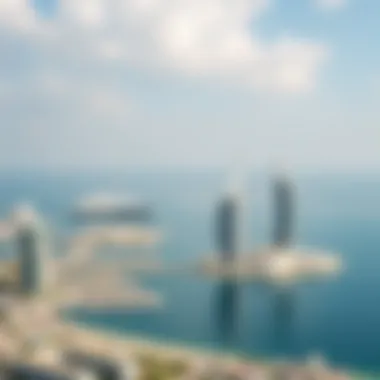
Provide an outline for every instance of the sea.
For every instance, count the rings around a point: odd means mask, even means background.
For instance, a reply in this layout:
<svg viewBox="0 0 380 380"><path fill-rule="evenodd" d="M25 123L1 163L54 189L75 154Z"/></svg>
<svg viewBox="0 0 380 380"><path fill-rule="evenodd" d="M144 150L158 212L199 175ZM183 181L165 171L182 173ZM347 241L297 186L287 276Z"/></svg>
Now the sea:
<svg viewBox="0 0 380 380"><path fill-rule="evenodd" d="M301 359L314 354L322 355L331 363L349 368L380 372L380 176L365 174L315 174L308 173L293 176L296 197L294 245L339 253L344 260L344 271L339 275L307 283L299 283L287 288L278 288L265 285L244 283L230 284L206 277L192 271L167 274L144 274L138 279L145 287L160 292L164 299L164 307L144 310L111 309L92 311L82 308L71 311L70 318L98 329L160 341L216 350L240 353L245 356L272 359ZM0 215L8 218L17 202L30 202L43 214L54 242L55 255L65 254L65 241L79 227L71 215L75 204L81 197L101 192L122 193L136 196L151 206L153 211L153 222L163 234L163 239L151 253L168 265L190 266L215 251L215 231L214 218L216 202L229 185L226 172L214 170L135 170L69 173L14 172L0 174ZM244 220L242 232L242 250L249 252L270 242L272 229L271 176L267 173L247 173L239 183L244 205ZM11 245L2 242L1 255L12 255Z"/></svg>

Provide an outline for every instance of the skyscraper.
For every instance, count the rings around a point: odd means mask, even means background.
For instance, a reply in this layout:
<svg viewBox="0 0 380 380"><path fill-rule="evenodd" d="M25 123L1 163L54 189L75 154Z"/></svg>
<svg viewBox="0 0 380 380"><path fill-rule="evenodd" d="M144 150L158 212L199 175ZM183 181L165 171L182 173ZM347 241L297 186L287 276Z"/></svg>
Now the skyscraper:
<svg viewBox="0 0 380 380"><path fill-rule="evenodd" d="M238 236L238 203L236 198L231 195L227 195L221 200L217 206L217 215L216 219L217 231L217 237L218 251L222 260L226 261L230 261L234 260L237 252Z"/></svg>
<svg viewBox="0 0 380 380"><path fill-rule="evenodd" d="M293 208L293 190L292 183L288 181L285 177L277 177L274 182L273 188L274 202L274 219L273 242L276 246L287 247L291 242L293 230L294 215Z"/></svg>
<svg viewBox="0 0 380 380"><path fill-rule="evenodd" d="M47 272L46 257L46 248L43 233L42 226L34 210L28 207L21 207L15 214L15 241L17 253L19 261L19 279L20 291L25 294L33 294L42 291L45 285Z"/></svg>

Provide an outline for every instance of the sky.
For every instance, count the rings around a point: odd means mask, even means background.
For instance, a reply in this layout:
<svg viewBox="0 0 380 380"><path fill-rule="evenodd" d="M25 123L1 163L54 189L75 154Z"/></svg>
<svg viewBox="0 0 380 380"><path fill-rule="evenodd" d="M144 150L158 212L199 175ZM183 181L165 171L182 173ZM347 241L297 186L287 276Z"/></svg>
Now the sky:
<svg viewBox="0 0 380 380"><path fill-rule="evenodd" d="M126 168L131 167L186 168L227 167L262 168L283 165L297 170L331 172L380 171L380 50L378 46L380 2L376 0L25 0L0 0L0 169L47 169L58 170Z"/></svg>

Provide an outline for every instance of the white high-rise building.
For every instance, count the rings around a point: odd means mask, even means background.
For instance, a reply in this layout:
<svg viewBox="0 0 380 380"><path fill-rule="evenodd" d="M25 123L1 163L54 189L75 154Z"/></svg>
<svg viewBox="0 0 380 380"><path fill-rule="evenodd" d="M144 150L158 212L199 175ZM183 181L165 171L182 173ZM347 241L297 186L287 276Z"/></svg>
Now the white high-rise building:
<svg viewBox="0 0 380 380"><path fill-rule="evenodd" d="M28 205L22 205L15 210L13 219L15 230L15 239L16 251L19 263L19 283L21 292L27 294L33 294L41 292L45 290L50 283L52 274L50 266L48 247L48 243L45 228L40 217L32 207Z"/></svg>

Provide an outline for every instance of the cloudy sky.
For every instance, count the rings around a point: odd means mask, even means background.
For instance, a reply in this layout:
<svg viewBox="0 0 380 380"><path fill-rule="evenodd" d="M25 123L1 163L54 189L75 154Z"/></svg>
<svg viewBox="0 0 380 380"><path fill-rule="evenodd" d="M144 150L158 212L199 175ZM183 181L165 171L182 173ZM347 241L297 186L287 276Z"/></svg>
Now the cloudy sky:
<svg viewBox="0 0 380 380"><path fill-rule="evenodd" d="M134 167L223 167L230 166L263 167L280 162L297 169L307 170L380 171L380 23L380 2L376 0L30 0L0 0L0 168L55 169Z"/></svg>

